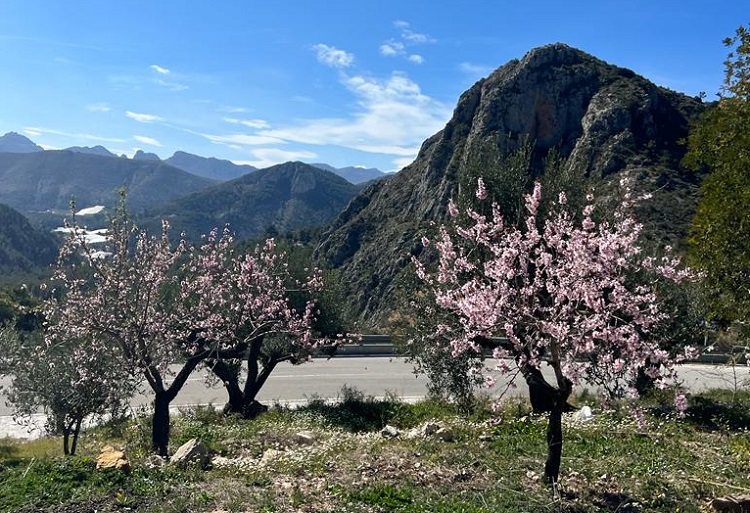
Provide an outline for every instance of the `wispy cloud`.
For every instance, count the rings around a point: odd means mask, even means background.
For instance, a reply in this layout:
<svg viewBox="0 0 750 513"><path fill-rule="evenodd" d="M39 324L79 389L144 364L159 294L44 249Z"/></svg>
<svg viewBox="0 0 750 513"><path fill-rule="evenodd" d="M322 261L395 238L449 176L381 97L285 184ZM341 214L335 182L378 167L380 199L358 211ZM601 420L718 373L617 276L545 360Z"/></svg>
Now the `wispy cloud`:
<svg viewBox="0 0 750 513"><path fill-rule="evenodd" d="M79 143L82 141L102 143L119 143L126 142L126 140L121 138L106 137L93 134L74 132L69 132L50 128L34 126L26 126L21 130L27 135L31 137L38 137L42 135L53 135L63 137Z"/></svg>
<svg viewBox="0 0 750 513"><path fill-rule="evenodd" d="M143 144L158 147L163 147L162 143L156 139L151 137L139 135L133 135L133 139Z"/></svg>
<svg viewBox="0 0 750 513"><path fill-rule="evenodd" d="M168 81L161 79L154 80L155 83L172 91L181 91L188 90L189 86L178 82L172 81Z"/></svg>
<svg viewBox="0 0 750 513"><path fill-rule="evenodd" d="M390 40L380 45L380 53L385 56L392 56L401 55L405 53L405 45L399 41Z"/></svg>
<svg viewBox="0 0 750 513"><path fill-rule="evenodd" d="M110 106L106 103L100 102L101 103L96 103L90 104L86 106L86 109L92 112L108 112L112 110Z"/></svg>
<svg viewBox="0 0 750 513"><path fill-rule="evenodd" d="M310 161L317 158L318 154L310 151L302 150L293 150L289 151L285 150L264 148L255 149L250 152L255 158L254 160L241 160L243 161L233 160L234 163L240 165L251 165L258 168L264 168L285 162L301 160Z"/></svg>
<svg viewBox="0 0 750 513"><path fill-rule="evenodd" d="M319 62L328 66L336 68L345 68L351 66L354 61L354 56L353 54L329 45L320 43L313 46L312 48L316 55Z"/></svg>
<svg viewBox="0 0 750 513"><path fill-rule="evenodd" d="M237 124L256 129L263 129L270 128L270 124L266 121L262 119L249 119L227 118L222 118L225 122L233 124Z"/></svg>
<svg viewBox="0 0 750 513"><path fill-rule="evenodd" d="M425 33L419 33L412 30L410 23L402 20L398 20L394 22L394 27L400 30L400 35L402 39L416 44L435 43L436 39Z"/></svg>
<svg viewBox="0 0 750 513"><path fill-rule="evenodd" d="M155 115L142 113L138 113L130 111L126 111L126 116L136 121L143 123L151 123L156 122L163 121L163 118Z"/></svg>
<svg viewBox="0 0 750 513"><path fill-rule="evenodd" d="M384 153L406 158L413 158L424 139L441 129L449 118L451 111L449 107L423 93L418 84L402 73L394 73L384 80L360 75L342 77L343 84L357 100L360 109L347 118L324 118L307 120L299 124L267 130L260 130L258 134L291 142L316 145L336 145L372 153Z"/></svg>
<svg viewBox="0 0 750 513"><path fill-rule="evenodd" d="M436 40L427 34L414 32L410 27L410 23L400 20L394 22L394 27L399 30L399 34L398 38L392 38L384 42L379 48L380 53L387 57L393 57L400 56L412 63L417 64L422 64L425 58L420 54L408 52L408 48L417 45L436 42Z"/></svg>
<svg viewBox="0 0 750 513"><path fill-rule="evenodd" d="M205 138L214 143L228 145L236 148L244 146L255 146L273 144L284 144L285 141L277 137L266 135L258 135L252 134L237 133L233 134L221 135L202 134Z"/></svg>
<svg viewBox="0 0 750 513"><path fill-rule="evenodd" d="M170 74L171 71L167 68L160 66L156 64L154 64L150 66L151 69L157 73L162 75L166 75Z"/></svg>
<svg viewBox="0 0 750 513"><path fill-rule="evenodd" d="M218 108L222 112L237 114L247 112L247 108L236 106L222 106Z"/></svg>

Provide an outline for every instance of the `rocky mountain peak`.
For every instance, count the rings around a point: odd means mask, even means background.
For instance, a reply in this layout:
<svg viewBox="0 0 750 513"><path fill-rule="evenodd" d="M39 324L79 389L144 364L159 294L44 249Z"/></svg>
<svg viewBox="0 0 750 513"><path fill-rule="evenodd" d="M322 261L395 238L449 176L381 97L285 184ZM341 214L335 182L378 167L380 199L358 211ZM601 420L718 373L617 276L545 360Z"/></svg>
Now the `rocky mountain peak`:
<svg viewBox="0 0 750 513"><path fill-rule="evenodd" d="M665 194L684 191L673 184L662 186L678 175L680 183L695 185L695 178L680 167L680 160L685 148L677 143L686 136L690 120L705 108L700 101L659 87L629 70L612 65L560 42L531 50L521 58L512 60L475 84L460 97L451 119L442 130L424 142L415 161L390 179L377 182L364 190L334 222L319 249L319 254L340 270L342 281L350 284L348 294L356 299L364 318L375 319L382 315L397 277L409 263L409 252L418 251L420 235L429 222L444 220L448 198L456 195L461 182L468 183L499 165L524 144L533 144L529 173L535 176L543 172L545 160L552 149L559 155L564 169L590 178L605 179L620 172L638 175L642 185ZM676 232L684 231L686 220L668 220L678 224Z"/></svg>
<svg viewBox="0 0 750 513"><path fill-rule="evenodd" d="M0 152L13 153L27 153L43 151L43 148L37 145L32 141L26 137L15 132L9 132L0 137Z"/></svg>
<svg viewBox="0 0 750 513"><path fill-rule="evenodd" d="M139 149L135 153L133 156L133 160L141 160L156 161L160 161L160 158L154 153L145 152Z"/></svg>

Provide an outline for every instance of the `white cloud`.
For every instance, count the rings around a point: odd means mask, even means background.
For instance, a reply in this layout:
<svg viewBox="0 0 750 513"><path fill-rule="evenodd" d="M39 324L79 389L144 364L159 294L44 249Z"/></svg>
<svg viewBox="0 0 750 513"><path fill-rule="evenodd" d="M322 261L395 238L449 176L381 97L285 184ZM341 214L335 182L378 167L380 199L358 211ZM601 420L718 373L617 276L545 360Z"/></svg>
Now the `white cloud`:
<svg viewBox="0 0 750 513"><path fill-rule="evenodd" d="M408 22L402 20L394 21L394 27L400 30L400 34L402 39L411 43L418 44L433 43L437 41L430 35L423 33L414 32Z"/></svg>
<svg viewBox="0 0 750 513"><path fill-rule="evenodd" d="M170 73L170 70L164 67L154 64L150 66L151 69L157 73L162 75L166 75Z"/></svg>
<svg viewBox="0 0 750 513"><path fill-rule="evenodd" d="M293 150L289 151L277 149L262 148L255 149L250 152L255 158L255 160L244 160L240 161L234 160L233 162L238 165L251 165L258 168L266 168L278 164L291 161L304 160L310 161L317 158L318 154L309 151L301 150Z"/></svg>
<svg viewBox="0 0 750 513"><path fill-rule="evenodd" d="M299 124L270 130L261 130L258 134L292 142L317 145L336 145L373 153L381 153L413 158L424 139L443 128L452 113L450 108L424 94L416 83L402 73L394 73L385 80L358 75L342 77L343 83L357 99L358 110L348 118L325 118L308 120Z"/></svg>
<svg viewBox="0 0 750 513"><path fill-rule="evenodd" d="M318 61L325 65L337 68L345 68L351 66L354 61L354 55L350 53L332 46L320 43L313 46L313 49L316 53Z"/></svg>
<svg viewBox="0 0 750 513"><path fill-rule="evenodd" d="M227 118L223 118L224 121L230 123L235 124L239 124L250 128L261 129L270 128L270 124L266 121L262 119L249 119Z"/></svg>
<svg viewBox="0 0 750 513"><path fill-rule="evenodd" d="M189 89L189 86L176 82L170 81L166 81L160 78L158 78L153 81L157 84L161 86L169 89L172 91L183 91Z"/></svg>
<svg viewBox="0 0 750 513"><path fill-rule="evenodd" d="M390 40L380 46L380 53L385 56L391 56L402 55L405 51L405 47L403 43L396 41Z"/></svg>
<svg viewBox="0 0 750 513"><path fill-rule="evenodd" d="M202 134L203 136L212 142L219 144L245 146L254 146L272 144L283 144L286 142L274 136L246 134L239 133L237 134L220 135Z"/></svg>
<svg viewBox="0 0 750 513"><path fill-rule="evenodd" d="M219 108L220 111L228 113L234 113L234 114L247 112L247 109L243 107L233 106L223 106Z"/></svg>
<svg viewBox="0 0 750 513"><path fill-rule="evenodd" d="M108 112L112 110L110 106L106 103L101 102L99 103L95 103L87 105L86 109L92 112Z"/></svg>
<svg viewBox="0 0 750 513"><path fill-rule="evenodd" d="M383 43L379 48L381 54L388 57L401 56L411 63L420 64L424 63L424 56L414 53L407 53L407 48L413 46L428 43L434 43L435 39L426 34L417 33L411 30L408 22L400 20L394 22L394 27L400 31L400 39L390 39Z"/></svg>
<svg viewBox="0 0 750 513"><path fill-rule="evenodd" d="M163 118L158 116L149 114L132 112L133 111L126 111L126 116L136 121L144 123L150 123L154 122L163 121Z"/></svg>
<svg viewBox="0 0 750 513"><path fill-rule="evenodd" d="M158 147L162 147L163 145L157 140L153 138L145 136L139 135L135 135L134 134L133 139L143 144Z"/></svg>
<svg viewBox="0 0 750 513"><path fill-rule="evenodd" d="M73 132L68 132L55 129L40 127L28 126L23 128L23 132L32 137L37 137L44 134L59 136L79 142L83 141L117 143L121 143L127 140L120 138L106 137L93 134Z"/></svg>
<svg viewBox="0 0 750 513"><path fill-rule="evenodd" d="M398 171L410 164L415 160L412 156L408 158L397 158L392 160L395 167L393 170L389 170L385 172L391 172Z"/></svg>

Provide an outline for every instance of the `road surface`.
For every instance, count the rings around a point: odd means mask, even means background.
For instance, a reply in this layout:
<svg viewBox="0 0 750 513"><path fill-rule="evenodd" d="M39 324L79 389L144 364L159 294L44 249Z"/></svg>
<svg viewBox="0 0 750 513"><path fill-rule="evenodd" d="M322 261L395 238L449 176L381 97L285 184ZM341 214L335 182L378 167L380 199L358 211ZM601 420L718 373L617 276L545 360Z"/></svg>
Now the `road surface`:
<svg viewBox="0 0 750 513"><path fill-rule="evenodd" d="M320 358L306 364L294 366L285 363L275 369L259 395L259 400L267 404L278 402L286 404L302 404L312 397L337 398L343 386L351 386L368 395L381 396L391 393L406 400L415 400L426 395L426 379L413 373L413 366L400 357L373 357L344 357L329 359ZM680 365L678 373L688 390L695 392L712 388L730 388L750 385L750 369L746 366L731 367L699 364ZM226 400L226 393L221 385L207 387L201 374L197 372L188 381L173 403L174 409L199 404L213 404L220 408ZM26 430L13 422L11 417L12 409L5 404L5 397L0 391L0 436L29 436ZM132 403L134 407L148 405L151 399L149 393L135 397ZM521 381L518 388L510 390L509 394L518 395L527 393L525 384ZM504 380L500 379L493 392L498 393L506 389ZM0 386L10 383L9 377L0 378ZM35 420L44 423L41 416ZM553 376L545 372L549 380Z"/></svg>

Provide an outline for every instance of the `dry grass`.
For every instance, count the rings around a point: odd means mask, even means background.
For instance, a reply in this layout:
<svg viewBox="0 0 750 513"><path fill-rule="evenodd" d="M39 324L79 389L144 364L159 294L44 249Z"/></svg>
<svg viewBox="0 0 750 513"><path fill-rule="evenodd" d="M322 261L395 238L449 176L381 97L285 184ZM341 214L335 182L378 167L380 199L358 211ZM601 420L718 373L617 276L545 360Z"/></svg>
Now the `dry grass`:
<svg viewBox="0 0 750 513"><path fill-rule="evenodd" d="M627 408L603 412L594 405L595 418L585 422L566 418L561 479L557 497L540 480L544 460L546 417L529 415L527 405L511 403L500 413L482 407L472 416L462 416L449 406L429 402L411 405L356 396L334 407L317 402L296 411L277 409L252 422L224 418L207 408L188 412L174 424L174 445L193 437L202 438L214 454L214 466L208 470L147 467L145 420L131 422L114 441L123 445L133 461L134 471L128 476L96 474L91 460L84 457L76 464L46 457L38 469L26 470L31 458L41 458L57 445L49 440L23 444L11 442L0 447L11 447L2 455L4 479L0 485L0 511L122 511L124 507L150 512L405 512L578 512L705 511L711 498L750 491L750 422L742 427L742 409L750 405L750 395L732 407L717 395L693 399L694 409L686 419L677 419L656 400L649 404L646 426L637 423ZM430 419L434 419L453 433L451 442L409 431ZM101 429L83 445L85 453L110 440L111 430ZM379 432L385 423L397 426L402 432L396 439L385 439ZM50 480L64 494L50 493Z"/></svg>

